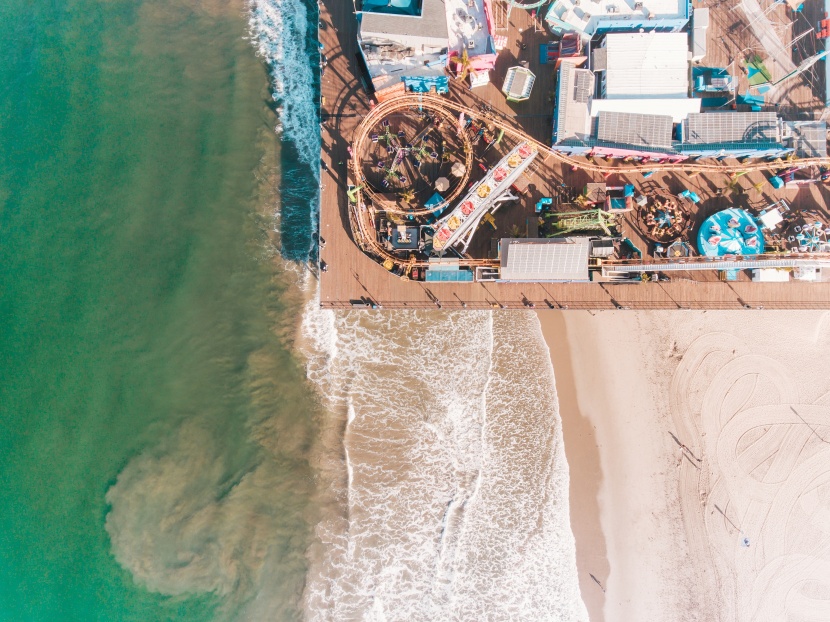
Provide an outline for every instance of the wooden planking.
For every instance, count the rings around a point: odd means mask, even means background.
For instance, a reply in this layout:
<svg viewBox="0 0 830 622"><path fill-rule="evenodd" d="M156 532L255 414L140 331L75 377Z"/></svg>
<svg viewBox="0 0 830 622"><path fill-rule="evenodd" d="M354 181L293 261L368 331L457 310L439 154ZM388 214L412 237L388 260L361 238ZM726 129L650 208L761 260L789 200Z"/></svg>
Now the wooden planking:
<svg viewBox="0 0 830 622"><path fill-rule="evenodd" d="M748 92L747 74L739 62L752 51L765 59L769 56L750 28L748 18L740 7L740 0L705 0L693 2L695 8L709 7L710 11L710 24L707 36L707 55L699 62L701 66L728 67L737 81L737 92L744 93ZM778 88L766 95L767 105L764 110L774 111L791 120L818 118L824 108L825 90L824 66L822 61L810 70L781 84ZM792 50L792 40L816 24L823 16L824 4L816 1L805 2L802 14L795 14L784 4L774 5L773 0L759 0L762 10L772 7L766 17L774 24L785 49ZM790 60L797 66L804 59L824 49L823 43L816 39L814 32L797 41ZM740 106L739 110L750 110L745 106ZM768 68L773 71L772 63L768 63Z"/></svg>
<svg viewBox="0 0 830 622"><path fill-rule="evenodd" d="M695 280L675 280L669 283L616 284L486 283L427 283L401 280L361 253L350 238L345 191L346 183L347 140L369 108L369 100L356 78L356 24L351 4L336 0L322 0L320 39L329 62L322 78L322 161L328 170L322 172L321 213L321 259L326 262L328 270L320 274L322 307L347 308L352 300L366 297L386 308L526 308L530 302L538 308L601 309L629 308L634 309L722 308L824 308L830 306L830 286L823 284L775 284L725 283L699 280L717 276L694 273ZM515 10L510 16L510 54L504 54L492 76L493 83L471 92L454 83L450 96L471 106L485 102L514 119L522 129L543 142L549 142L552 104L549 100L554 84L553 68L538 63L538 44L551 38L544 32L534 32L528 12ZM527 60L537 77L532 98L528 101L509 105L499 91L505 70L519 60ZM710 180L663 175L649 181L676 191L683 186L695 188L705 195ZM577 186L590 179L584 172L567 170L551 171L554 180ZM826 190L814 186L806 193L826 205ZM743 185L751 187L750 175L740 178ZM635 173L630 180L643 185L642 177ZM619 175L619 181L629 181L629 176Z"/></svg>

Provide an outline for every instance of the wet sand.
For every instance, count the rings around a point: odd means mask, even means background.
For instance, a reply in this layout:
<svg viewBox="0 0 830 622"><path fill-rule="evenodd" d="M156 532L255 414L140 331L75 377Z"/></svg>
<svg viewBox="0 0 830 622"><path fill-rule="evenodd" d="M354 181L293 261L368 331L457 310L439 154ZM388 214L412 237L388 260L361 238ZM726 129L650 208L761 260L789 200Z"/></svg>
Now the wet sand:
<svg viewBox="0 0 830 622"><path fill-rule="evenodd" d="M543 335L549 348L554 370L559 407L570 477L569 489L570 505L570 520L576 543L576 558L580 590L592 622L604 621L603 608L605 600L604 587L607 581L609 569L605 539L600 522L598 497L602 475L598 448L593 425L580 411L571 361L571 346L569 342L563 312L559 311L538 312Z"/></svg>
<svg viewBox="0 0 830 622"><path fill-rule="evenodd" d="M649 335L649 322L643 314L604 312L573 312L561 314L541 312L542 329L552 353L570 475L571 524L574 531L581 592L593 622L626 622L630 620L678 620L695 608L694 595L702 592L694 557L689 554L678 491L678 470L681 451L672 439L668 400L661 387L667 386L677 361L663 358L664 347ZM665 361L663 375L650 367L653 359Z"/></svg>
<svg viewBox="0 0 830 622"><path fill-rule="evenodd" d="M561 620L587 622L588 613L580 598L568 506L568 469L555 398L553 370L533 312L336 312L310 307L303 330L309 347L308 377L318 386L333 427L342 433L342 442L324 462L332 465L328 472L345 471L345 477L334 477L331 491L342 503L340 511L324 515L315 530L320 544L311 552L304 600L307 620Z"/></svg>

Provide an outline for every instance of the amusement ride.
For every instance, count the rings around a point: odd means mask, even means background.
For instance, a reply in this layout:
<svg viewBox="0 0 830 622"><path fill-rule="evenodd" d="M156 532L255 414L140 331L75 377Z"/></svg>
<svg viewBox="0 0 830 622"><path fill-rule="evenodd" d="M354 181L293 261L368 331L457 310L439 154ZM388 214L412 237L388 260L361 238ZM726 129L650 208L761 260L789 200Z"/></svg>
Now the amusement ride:
<svg viewBox="0 0 830 622"><path fill-rule="evenodd" d="M476 186L469 178L476 164L488 175L487 167L474 159L474 140L469 131L462 131L471 121L506 139L511 144L530 148L542 162L551 159L569 168L605 176L615 173L648 173L677 171L693 175L701 173L735 175L756 171L775 171L792 166L829 166L830 158L813 158L746 161L736 163L692 161L680 162L659 161L615 163L589 157L579 159L556 151L525 133L490 107L476 110L447 98L424 93L399 95L382 102L369 111L355 131L352 147L351 173L353 177L349 191L349 218L355 241L364 253L376 256L390 271L396 266L404 270L429 266L426 257L402 259L378 241L376 217L380 212L388 217L412 220L418 218L434 223L443 211L466 190ZM654 214L667 231L653 230L653 237L668 241L670 230L673 238L677 225L686 226L688 215L669 204ZM458 253L459 265L469 267L495 265L498 260L473 258ZM590 216L597 221L596 229L605 230L608 224L602 215L568 214L578 220ZM435 193L435 185L439 177L453 180L444 192ZM452 165L463 172L460 177L447 174ZM403 197L403 201L390 200L390 193ZM566 223L564 229L573 230L575 223Z"/></svg>

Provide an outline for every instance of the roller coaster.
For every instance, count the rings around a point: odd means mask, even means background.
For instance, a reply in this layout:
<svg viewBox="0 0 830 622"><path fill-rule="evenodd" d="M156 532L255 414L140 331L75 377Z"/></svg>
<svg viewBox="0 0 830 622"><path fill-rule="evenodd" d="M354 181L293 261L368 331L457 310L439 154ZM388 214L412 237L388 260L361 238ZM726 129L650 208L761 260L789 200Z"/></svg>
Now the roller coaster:
<svg viewBox="0 0 830 622"><path fill-rule="evenodd" d="M675 162L621 163L607 162L601 163L591 159L579 159L557 151L516 128L512 120L491 109L476 110L455 101L436 95L407 93L386 100L371 109L356 129L352 145L351 171L353 178L348 210L350 223L355 241L363 252L375 256L390 270L397 266L404 269L429 266L426 260L402 259L388 252L378 241L374 218L376 212L373 203L378 203L383 199L372 188L365 176L361 154L367 153L367 144L374 130L382 120L395 113L426 113L455 123L455 119L461 116L485 121L512 139L534 144L545 159L551 158L562 165L600 175L617 173L676 172L690 174L733 174L777 170L791 166L830 166L830 158L807 158L736 163L691 161ZM467 138L461 138L464 142L465 176L454 191L445 197L441 203L420 209L405 209L385 204L382 211L395 214L412 216L427 215L443 209L456 198L465 185L473 165L473 150ZM459 260L461 265L467 267L497 265L498 260L464 258ZM694 257L686 260L694 263Z"/></svg>

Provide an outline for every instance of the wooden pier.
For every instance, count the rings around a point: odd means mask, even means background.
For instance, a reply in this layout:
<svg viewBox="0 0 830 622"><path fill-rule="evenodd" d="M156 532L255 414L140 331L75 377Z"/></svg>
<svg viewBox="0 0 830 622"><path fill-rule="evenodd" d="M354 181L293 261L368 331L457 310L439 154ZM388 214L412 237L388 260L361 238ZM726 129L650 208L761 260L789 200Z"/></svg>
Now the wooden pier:
<svg viewBox="0 0 830 622"><path fill-rule="evenodd" d="M357 25L352 3L341 0L320 0L320 41L328 62L322 76L321 101L322 124L320 232L321 239L320 256L327 269L320 273L320 305L325 308L350 308L362 302L382 308L445 309L547 308L568 309L803 309L830 308L830 283L753 283L749 281L721 282L712 274L704 277L701 273L679 273L671 282L616 283L438 283L414 281L395 276L360 251L351 237L346 191L348 180L348 146L357 125L370 108L369 98L357 75ZM501 53L490 85L471 91L453 83L450 97L472 108L486 103L514 121L515 125L541 142L550 143L553 104L554 68L539 64L538 45L552 38L527 11L515 10L510 14L509 47ZM530 101L509 105L499 90L506 69L526 60L537 77ZM585 171L560 170L561 182L576 187L591 179ZM656 175L650 182L670 187L679 183L677 174L668 180ZM810 187L815 199L826 205L826 190ZM691 187L705 183L703 178L679 180ZM749 188L754 182L749 174L740 181Z"/></svg>

